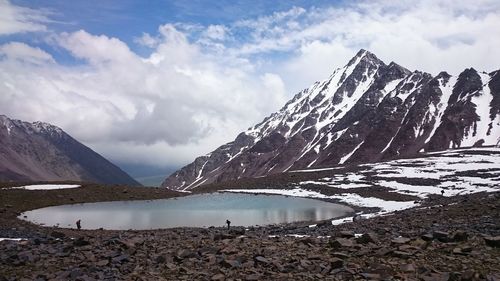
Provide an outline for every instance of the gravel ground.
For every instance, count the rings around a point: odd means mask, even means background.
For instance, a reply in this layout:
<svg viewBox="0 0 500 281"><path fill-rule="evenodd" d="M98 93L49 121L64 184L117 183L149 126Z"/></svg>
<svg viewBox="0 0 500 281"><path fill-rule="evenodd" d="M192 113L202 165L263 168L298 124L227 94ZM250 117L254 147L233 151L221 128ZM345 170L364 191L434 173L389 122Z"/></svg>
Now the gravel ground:
<svg viewBox="0 0 500 281"><path fill-rule="evenodd" d="M82 188L62 190L42 191L12 190L0 189L0 237L24 237L25 241L0 241L0 280L368 280L500 280L500 193L479 193L470 195L450 197L433 196L423 202L421 206L387 215L334 226L326 222L319 223L317 227L309 227L307 222L244 229L240 228L225 229L221 228L186 228L140 231L73 230L37 226L16 218L20 212L47 206L74 203L121 200L170 198L181 194L162 189L138 188L84 184ZM202 191L217 190L213 186Z"/></svg>

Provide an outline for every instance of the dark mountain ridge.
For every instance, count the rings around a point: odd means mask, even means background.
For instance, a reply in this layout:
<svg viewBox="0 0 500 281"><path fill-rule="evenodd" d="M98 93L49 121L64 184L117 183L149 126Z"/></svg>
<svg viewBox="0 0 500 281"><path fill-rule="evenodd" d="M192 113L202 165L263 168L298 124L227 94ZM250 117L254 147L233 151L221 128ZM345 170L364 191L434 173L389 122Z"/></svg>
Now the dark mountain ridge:
<svg viewBox="0 0 500 281"><path fill-rule="evenodd" d="M31 123L10 119L6 116L0 114L0 180L5 181L59 181L70 180L112 184L141 185L119 168L86 146L76 140L59 128L48 123L38 122Z"/></svg>

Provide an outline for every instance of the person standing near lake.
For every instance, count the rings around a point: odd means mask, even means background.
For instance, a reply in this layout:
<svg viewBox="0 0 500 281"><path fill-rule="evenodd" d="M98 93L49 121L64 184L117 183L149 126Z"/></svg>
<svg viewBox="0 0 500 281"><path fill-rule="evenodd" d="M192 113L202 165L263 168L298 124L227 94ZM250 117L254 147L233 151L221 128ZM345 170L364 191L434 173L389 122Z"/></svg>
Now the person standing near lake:
<svg viewBox="0 0 500 281"><path fill-rule="evenodd" d="M81 228L81 221L79 218L76 222L77 229L80 230Z"/></svg>
<svg viewBox="0 0 500 281"><path fill-rule="evenodd" d="M228 230L230 229L231 220L230 222L227 218L226 222Z"/></svg>

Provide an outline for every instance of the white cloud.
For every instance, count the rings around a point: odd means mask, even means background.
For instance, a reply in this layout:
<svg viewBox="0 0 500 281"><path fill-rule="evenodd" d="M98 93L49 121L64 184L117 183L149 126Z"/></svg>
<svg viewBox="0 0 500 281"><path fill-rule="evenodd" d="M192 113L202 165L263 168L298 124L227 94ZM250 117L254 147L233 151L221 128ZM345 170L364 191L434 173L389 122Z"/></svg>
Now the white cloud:
<svg viewBox="0 0 500 281"><path fill-rule="evenodd" d="M132 46L117 38L89 33L84 30L56 35L56 39L51 41L55 48L64 50L85 63L71 66L57 64L47 51L14 41L0 46L0 112L25 120L43 120L60 126L79 139L115 161L168 165L184 164L232 139L241 131L260 121L265 116L277 110L294 94L314 81L326 78L335 68L344 65L361 47L370 50L386 62L395 61L410 69L418 69L436 74L443 69L455 74L468 67L489 71L500 68L500 37L496 35L500 20L500 4L496 1L425 1L355 1L342 6L305 9L298 7L266 16L225 25L209 25L169 23L159 26L156 34L144 33L134 41L151 49L151 54L144 58L135 52ZM43 13L15 6L0 0L0 34L45 30L46 17Z"/></svg>
<svg viewBox="0 0 500 281"><path fill-rule="evenodd" d="M6 35L25 32L44 31L46 30L46 26L44 24L48 22L47 11L35 10L23 7L13 5L7 0L0 0L0 35Z"/></svg>
<svg viewBox="0 0 500 281"><path fill-rule="evenodd" d="M287 78L286 82L287 88L297 90L307 87L309 83L323 79L328 75L333 72L336 67L346 64L353 55L353 50L341 44L336 44L333 42L324 42L317 40L311 42L305 43L299 48L297 55L291 58L282 64L279 71L282 76Z"/></svg>
<svg viewBox="0 0 500 281"><path fill-rule="evenodd" d="M90 34L83 30L71 33L64 33L59 36L58 41L59 45L71 52L74 57L87 60L92 65L100 65L110 63L128 63L131 61L140 59L134 54L133 54L125 43L116 38L110 38L104 35L97 36Z"/></svg>
<svg viewBox="0 0 500 281"><path fill-rule="evenodd" d="M0 111L10 116L26 120L41 120L59 125L75 137L92 147L105 149L99 151L115 160L120 159L155 164L183 164L190 161L201 152L206 153L223 143L231 140L242 130L285 103L283 83L278 76L268 73L261 76L245 66L247 62L205 53L197 44L189 42L185 34L179 31L172 25L164 25L159 28L159 43L148 58L139 57L122 41L102 35L93 35L83 30L59 35L55 42L74 56L86 62L81 66L65 66L54 63L28 66L5 59L0 60L0 93ZM23 44L16 50L22 55L22 50L41 51ZM138 156L138 151L147 151L146 155Z"/></svg>
<svg viewBox="0 0 500 281"><path fill-rule="evenodd" d="M154 48L159 44L159 40L148 33L143 33L141 37L136 37L134 40L134 42L139 44L150 48Z"/></svg>
<svg viewBox="0 0 500 281"><path fill-rule="evenodd" d="M35 64L54 63L54 60L52 56L39 48L34 48L24 43L20 42L9 42L0 46L0 57L4 55L7 60L12 60L30 63Z"/></svg>
<svg viewBox="0 0 500 281"><path fill-rule="evenodd" d="M335 67L341 66L361 48L368 49L387 62L394 61L410 69L417 69L436 74L443 70L456 74L469 67L474 67L479 70L492 71L500 67L500 36L496 36L500 22L500 2L492 0L473 1L384 1L359 1L347 3L345 6L304 9L294 8L287 12L278 13L260 18L239 22L231 26L230 31L235 32L249 28L251 36L227 51L235 56L267 55L272 56L277 53L292 53L289 57L278 64L273 61L271 68L283 77L288 90L297 91L299 83L304 87L314 81L327 77Z"/></svg>
<svg viewBox="0 0 500 281"><path fill-rule="evenodd" d="M227 34L227 29L225 26L221 25L209 25L205 31L204 32L203 36L213 40L218 40L220 41L225 39Z"/></svg>
<svg viewBox="0 0 500 281"><path fill-rule="evenodd" d="M280 76L272 73L266 73L260 77L261 83L264 88L268 90L271 94L264 95L260 97L261 101L259 105L262 109L261 112L273 112L277 110L276 105L282 105L287 99L284 83Z"/></svg>

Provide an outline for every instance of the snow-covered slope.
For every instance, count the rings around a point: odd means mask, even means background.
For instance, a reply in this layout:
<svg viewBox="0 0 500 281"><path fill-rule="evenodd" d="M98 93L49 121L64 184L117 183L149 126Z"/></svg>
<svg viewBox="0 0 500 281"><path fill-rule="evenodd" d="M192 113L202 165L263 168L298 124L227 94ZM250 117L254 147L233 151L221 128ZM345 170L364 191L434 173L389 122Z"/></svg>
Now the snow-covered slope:
<svg viewBox="0 0 500 281"><path fill-rule="evenodd" d="M418 71L412 72L392 62L387 65L367 50L361 50L342 68L335 70L329 78L321 82L317 82L299 93L281 109L253 127L242 133L232 142L224 145L207 155L196 158L195 161L168 177L161 186L179 190L188 190L200 185L245 177L257 177L291 170L316 167L326 167L356 163L371 162L413 155L422 150L430 151L483 144L497 144L500 138L500 72L480 73L473 69L467 69L456 77L443 72L436 76Z"/></svg>
<svg viewBox="0 0 500 281"><path fill-rule="evenodd" d="M356 172L343 170L342 168L332 168L331 176L289 184L289 189L229 189L225 191L233 192L277 194L302 197L330 199L354 206L380 209L374 213L364 214L365 217L380 215L418 206L425 199L431 196L448 196L463 195L481 192L500 192L500 148L486 147L482 148L455 149L439 152L425 153L419 158L393 160L380 163L372 163L360 165ZM315 174L317 169L308 169L291 172L296 173ZM352 221L352 217L333 221L334 224L346 221ZM379 190L371 195L365 194L367 190ZM397 195L410 196L406 198Z"/></svg>

